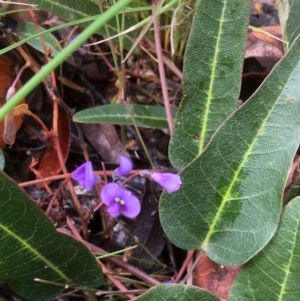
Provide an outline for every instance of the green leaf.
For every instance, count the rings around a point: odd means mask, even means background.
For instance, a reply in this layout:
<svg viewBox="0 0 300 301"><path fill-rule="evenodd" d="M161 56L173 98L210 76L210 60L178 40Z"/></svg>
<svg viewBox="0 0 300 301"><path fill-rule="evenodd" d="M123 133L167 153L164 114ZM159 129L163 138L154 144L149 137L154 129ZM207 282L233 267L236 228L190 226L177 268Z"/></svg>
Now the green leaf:
<svg viewBox="0 0 300 301"><path fill-rule="evenodd" d="M107 123L114 124L131 125L133 124L131 116L134 118L136 125L140 127L151 128L168 128L168 125L165 112L165 108L160 106L137 105L115 104L111 104L109 105L104 105L84 110L75 114L73 118L74 122L89 123ZM173 118L176 113L176 109L172 107L172 112Z"/></svg>
<svg viewBox="0 0 300 301"><path fill-rule="evenodd" d="M20 39L24 39L28 38L33 35L37 34L37 29L35 25L33 23L29 22L23 22L18 25L16 32L17 35ZM44 41L48 51L52 50L51 55L53 57L57 55L61 51L61 47L58 40L50 33L45 33L42 38ZM44 50L42 46L41 41L39 37L35 37L35 38L29 40L27 43L33 47L37 50L43 53L44 53ZM42 27L40 31L44 31Z"/></svg>
<svg viewBox="0 0 300 301"><path fill-rule="evenodd" d="M56 232L50 221L45 216L35 203L10 179L0 171L0 281L4 282L19 294L31 301L40 301L52 299L62 292L64 286L68 284L70 287L78 285L86 287L99 287L102 283L102 273L98 263L85 246L72 238ZM40 283L33 280L36 278L57 283L57 285L52 284Z"/></svg>
<svg viewBox="0 0 300 301"><path fill-rule="evenodd" d="M31 0L30 3L33 4L37 4L39 8L53 13L60 17L62 19L69 22L85 18L96 15L100 15L100 10L99 5L92 1L84 0L63 0L65 1L57 0ZM119 33L117 24L122 24L122 18L121 14L110 20L107 24L110 32L110 37ZM137 19L136 19L134 14L129 15L125 15L125 29L129 28L137 23ZM128 33L125 37L125 48L129 48L132 44L132 40L128 37L134 37L136 33ZM104 27L98 30L100 35L107 36L106 31ZM92 22L86 22L79 25L86 27ZM103 9L104 11L107 9Z"/></svg>
<svg viewBox="0 0 300 301"><path fill-rule="evenodd" d="M254 96L233 114L226 121L215 134L205 150L190 164L182 171L181 176L183 184L179 191L169 195L163 194L160 207L161 222L166 233L173 243L182 248L189 249L198 249L202 247L213 261L225 265L238 265L246 262L263 248L267 244L274 234L278 225L281 209L282 196L288 172L299 144L300 130L300 84L300 63L299 59L300 39L297 39L286 56L274 69Z"/></svg>
<svg viewBox="0 0 300 301"><path fill-rule="evenodd" d="M159 285L154 287L150 289L143 295L133 300L142 301L199 301L220 301L217 297L206 291L200 289L196 287L183 285L169 284L171 285Z"/></svg>
<svg viewBox="0 0 300 301"><path fill-rule="evenodd" d="M175 126L170 145L170 160L176 168L181 169L201 153L216 130L236 108L240 87L240 79L243 62L250 1L231 0L223 1L199 0L196 10L185 54L183 75L184 79L184 98L175 121Z"/></svg>
<svg viewBox="0 0 300 301"><path fill-rule="evenodd" d="M99 14L100 13L99 6L95 3L91 1L85 0L63 0L65 1L57 0L30 0L30 4L34 4L38 5L38 8L44 10L51 12L57 15L62 19L68 21L72 21Z"/></svg>
<svg viewBox="0 0 300 301"><path fill-rule="evenodd" d="M250 262L245 265L241 273L237 277L231 290L229 300L232 301L254 300L275 301L298 301L300 293L300 274L299 270L300 264L300 197L297 197L286 206L277 233L268 245L262 251L258 256L254 257Z"/></svg>
<svg viewBox="0 0 300 301"><path fill-rule="evenodd" d="M284 39L287 43L285 46L286 49L290 49L289 48L292 43L300 33L299 13L300 9L300 0L276 0L276 6L280 20L281 25L284 38Z"/></svg>

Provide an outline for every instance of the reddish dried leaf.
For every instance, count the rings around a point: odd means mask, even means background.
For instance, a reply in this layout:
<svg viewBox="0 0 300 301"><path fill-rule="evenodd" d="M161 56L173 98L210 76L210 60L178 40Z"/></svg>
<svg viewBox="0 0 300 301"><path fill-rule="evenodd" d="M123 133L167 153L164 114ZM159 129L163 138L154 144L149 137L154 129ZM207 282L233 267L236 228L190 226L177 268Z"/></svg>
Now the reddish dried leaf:
<svg viewBox="0 0 300 301"><path fill-rule="evenodd" d="M218 264L212 261L204 253L200 259L193 273L193 284L199 287L209 291L219 297L221 301L228 301L228 294L235 279L242 267L225 267Z"/></svg>
<svg viewBox="0 0 300 301"><path fill-rule="evenodd" d="M245 58L252 57L276 57L281 58L283 55L283 51L282 51L277 47L273 45L259 39L255 36L253 32L248 32L247 37L247 45L246 49Z"/></svg>
<svg viewBox="0 0 300 301"><path fill-rule="evenodd" d="M17 106L16 106L13 111L14 116L16 116L26 114L28 113L28 105L26 104L21 104Z"/></svg>
<svg viewBox="0 0 300 301"><path fill-rule="evenodd" d="M56 149L54 147L53 140L52 136L48 138L47 148L44 154L40 160L39 167L39 171L42 178L57 175L61 172L61 168ZM69 152L70 144L70 121L68 116L65 110L59 105L58 129L58 138L64 161L66 161ZM38 185L38 187L42 187L44 185ZM48 184L50 182L45 182Z"/></svg>
<svg viewBox="0 0 300 301"><path fill-rule="evenodd" d="M8 90L12 84L14 80L15 72L15 64L13 60L9 58L4 56L0 56L0 83L1 81L0 90L0 107L2 107L6 101L6 95ZM13 112L6 119L6 132L5 134L6 140L9 144L13 144L16 132L20 127L22 123L23 119L23 115L20 115L13 118ZM6 143L3 137L4 133L4 121L0 121L0 148L2 149L6 147ZM21 83L19 81L16 87L17 91L21 86Z"/></svg>
<svg viewBox="0 0 300 301"><path fill-rule="evenodd" d="M10 146L14 144L16 137L16 132L15 117L13 113L10 113L6 115L4 121L4 128L2 137L6 144L10 145Z"/></svg>
<svg viewBox="0 0 300 301"><path fill-rule="evenodd" d="M275 25L271 26L264 26L259 29L263 30L272 35L275 36L275 37L273 37L264 33L255 31L252 31L253 35L257 38L270 44L276 47L282 51L282 53L284 49L283 46L283 42L275 38L276 37L282 39L282 35L281 26L279 25Z"/></svg>

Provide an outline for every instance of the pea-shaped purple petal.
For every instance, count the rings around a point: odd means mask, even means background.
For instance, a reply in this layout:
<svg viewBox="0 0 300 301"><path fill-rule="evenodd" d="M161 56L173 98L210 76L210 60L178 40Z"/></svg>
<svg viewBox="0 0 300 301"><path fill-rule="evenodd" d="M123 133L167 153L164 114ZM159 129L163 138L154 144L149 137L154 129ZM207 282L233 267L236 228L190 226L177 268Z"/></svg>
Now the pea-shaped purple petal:
<svg viewBox="0 0 300 301"><path fill-rule="evenodd" d="M122 214L129 218L134 218L140 213L141 207L140 202L137 197L133 196L131 192L124 189L123 194L121 199L125 202L125 203L122 209Z"/></svg>
<svg viewBox="0 0 300 301"><path fill-rule="evenodd" d="M91 162L89 161L80 166L74 171L73 172L71 176L72 178L73 179L77 181L88 190L90 190L93 185L99 181L99 177L98 176L94 174Z"/></svg>
<svg viewBox="0 0 300 301"><path fill-rule="evenodd" d="M107 212L113 217L118 217L121 213L129 218L134 218L140 213L141 207L139 200L135 196L134 197L130 191L126 190L115 183L109 183L102 188L101 194L101 198L104 204L108 206Z"/></svg>
<svg viewBox="0 0 300 301"><path fill-rule="evenodd" d="M113 217L118 217L120 215L121 209L121 205L116 202L112 203L107 209L107 212Z"/></svg>
<svg viewBox="0 0 300 301"><path fill-rule="evenodd" d="M104 186L101 192L101 198L104 204L108 206L109 206L113 203L114 203L116 198L120 198L122 195L124 189L117 184L115 183L109 183Z"/></svg>
<svg viewBox="0 0 300 301"><path fill-rule="evenodd" d="M116 171L116 174L119 176L124 176L128 174L132 170L133 166L131 160L124 156L119 156L120 165L119 166Z"/></svg>
<svg viewBox="0 0 300 301"><path fill-rule="evenodd" d="M179 190L182 183L179 175L170 173L165 173L153 172L150 176L151 179L156 182L161 186L169 193Z"/></svg>

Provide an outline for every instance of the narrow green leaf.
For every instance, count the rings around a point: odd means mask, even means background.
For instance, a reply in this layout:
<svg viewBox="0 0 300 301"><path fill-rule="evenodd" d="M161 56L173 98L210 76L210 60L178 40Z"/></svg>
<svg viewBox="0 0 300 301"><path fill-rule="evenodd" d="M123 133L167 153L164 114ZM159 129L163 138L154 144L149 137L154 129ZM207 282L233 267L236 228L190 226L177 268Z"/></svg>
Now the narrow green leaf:
<svg viewBox="0 0 300 301"><path fill-rule="evenodd" d="M223 265L238 265L246 262L263 248L273 236L277 228L281 209L282 196L288 172L299 144L300 130L300 84L300 63L299 59L300 39L297 39L286 56L274 69L256 94L244 105L228 118L224 124L215 134L203 153L184 169L181 174L183 185L179 191L169 195L163 194L160 207L161 222L167 235L177 246L187 249L198 249L202 247L211 259Z"/></svg>
<svg viewBox="0 0 300 301"><path fill-rule="evenodd" d="M277 232L271 241L262 251L258 256L254 257L250 262L245 265L241 273L237 277L230 293L229 301L248 301L252 300L277 301L298 301L300 294L300 273L299 269L300 265L300 196L288 203L285 209Z"/></svg>
<svg viewBox="0 0 300 301"><path fill-rule="evenodd" d="M84 0L63 0L65 1L57 0L31 0L30 3L33 4L37 4L39 8L53 13L60 17L62 19L68 22L85 18L96 15L100 15L100 10L99 5L92 1ZM119 32L117 24L121 24L121 15L117 15L113 18L105 25L108 25L110 34L112 36L118 34ZM135 25L137 21L134 14L125 16L125 29ZM135 33L128 33L125 37L125 48L129 48L132 44L132 40L127 37L135 36ZM106 36L106 31L104 27L98 30L100 35ZM86 27L92 22L86 22L79 25ZM119 21L117 22L116 18L119 18ZM104 11L107 9L104 7Z"/></svg>
<svg viewBox="0 0 300 301"><path fill-rule="evenodd" d="M16 34L19 38L24 39L28 38L36 34L37 34L37 29L35 25L33 23L29 22L23 22L18 25L16 32ZM57 55L61 51L61 47L60 44L56 38L50 33L46 33L41 37L44 41L48 51L52 50L51 55L53 57ZM39 37L35 37L35 38L29 40L27 43L33 47L37 50L43 53L44 53L44 50L42 46L41 41ZM41 31L45 31L42 29L41 27Z"/></svg>
<svg viewBox="0 0 300 301"><path fill-rule="evenodd" d="M154 287L150 289L143 295L133 300L142 301L199 301L220 301L217 297L206 291L201 290L197 287L192 286L180 285L171 284L169 285L159 285Z"/></svg>
<svg viewBox="0 0 300 301"><path fill-rule="evenodd" d="M286 49L289 49L290 46L296 38L300 33L299 13L300 9L300 0L276 0L276 6L280 20L281 25L284 38L287 43L286 45Z"/></svg>
<svg viewBox="0 0 300 301"><path fill-rule="evenodd" d="M181 169L189 163L202 152L215 131L221 124L236 108L240 87L240 79L243 62L250 1L230 0L221 1L199 0L196 9L186 50L183 75L184 79L184 98L175 121L175 126L170 145L170 160L176 168Z"/></svg>
<svg viewBox="0 0 300 301"><path fill-rule="evenodd" d="M72 21L99 14L100 13L99 6L95 3L91 1L85 0L66 0L62 1L60 0L30 0L30 3L38 5L38 8L51 12L57 15L62 19L68 21Z"/></svg>
<svg viewBox="0 0 300 301"><path fill-rule="evenodd" d="M165 112L165 108L160 106L137 105L115 104L108 105L104 105L84 110L75 114L73 118L74 122L89 123L107 123L114 124L131 125L133 124L131 114L135 121L137 126L141 127L150 128L168 128L168 125ZM173 118L176 113L176 109L172 107L172 112Z"/></svg>
<svg viewBox="0 0 300 301"><path fill-rule="evenodd" d="M92 254L87 250L85 246L70 237L57 233L55 229L35 203L11 180L4 173L0 172L0 281L4 282L19 294L31 301L40 301L52 299L62 292L65 285L73 286L77 285L96 288L102 284L102 272L97 262ZM38 277L43 280L55 282L58 285L45 284L33 280Z"/></svg>

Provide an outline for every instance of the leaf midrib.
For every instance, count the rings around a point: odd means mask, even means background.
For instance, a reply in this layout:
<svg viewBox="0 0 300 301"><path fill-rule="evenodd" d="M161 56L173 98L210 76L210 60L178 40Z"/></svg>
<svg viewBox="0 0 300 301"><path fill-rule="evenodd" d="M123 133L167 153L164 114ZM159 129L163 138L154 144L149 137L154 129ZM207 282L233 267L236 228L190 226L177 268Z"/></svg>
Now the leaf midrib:
<svg viewBox="0 0 300 301"><path fill-rule="evenodd" d="M133 117L137 118L135 119L149 120L153 120L166 121L166 115L164 116L158 116L158 117L154 115L150 116L151 115L139 115L138 112L134 112L134 110L139 110L139 107L130 106L130 109ZM125 111L123 112L119 112L115 113L113 112L114 108L115 107L109 108L109 109L113 111L109 112L105 112L105 115L101 115L101 118L105 119L109 118L117 117L126 119L130 119L130 115L124 110L127 108L119 108ZM99 115L92 109L94 115L90 115L84 118L82 117L79 118L75 116L74 120L78 122L79 119L81 123L82 122L86 122L92 120ZM148 110L148 112L155 114L156 112L150 108L142 108L140 109ZM103 111L106 111L104 107ZM160 112L158 110L158 113L162 113Z"/></svg>
<svg viewBox="0 0 300 301"><path fill-rule="evenodd" d="M45 2L52 7L62 8L63 9L67 11L72 11L72 12L82 16L85 17L91 17L87 14L86 14L79 10L77 10L72 7L72 8L68 6L64 5L63 5L57 1L53 2L54 1L44 0L44 2ZM50 10L53 11L53 9Z"/></svg>
<svg viewBox="0 0 300 301"><path fill-rule="evenodd" d="M288 279L289 274L290 276L290 267L292 263L293 256L295 247L296 245L295 243L296 239L294 239L293 244L292 252L289 254L291 254L289 259L288 266L289 267L285 270L285 275L283 283L282 283L280 292L278 301L282 301L285 291L286 286ZM298 230L295 232L298 233L299 231L299 218L297 220L297 227L296 227ZM296 238L296 235L295 236Z"/></svg>
<svg viewBox="0 0 300 301"><path fill-rule="evenodd" d="M209 84L208 96L205 108L203 121L202 124L203 124L202 129L199 136L200 137L199 150L198 155L202 152L207 143L206 143L205 139L207 131L207 126L212 98L212 92L214 85L216 77L215 76L215 72L217 67L218 61L218 55L220 52L219 46L220 44L222 33L223 35L222 27L224 23L224 17L227 4L228 1L226 0L224 3L220 20L218 33L213 61L212 68L210 86ZM201 125L200 123L200 127L201 129Z"/></svg>
<svg viewBox="0 0 300 301"><path fill-rule="evenodd" d="M64 279L68 282L71 280L62 272L47 259L42 255L35 249L32 247L24 240L16 234L3 225L1 224L0 223L0 228L4 230L7 234L13 237L23 245L23 246L34 254L43 261L44 261L46 266L49 267L57 273L60 277Z"/></svg>
<svg viewBox="0 0 300 301"><path fill-rule="evenodd" d="M234 186L242 169L247 161L249 156L250 156L255 145L260 135L259 134L262 128L264 128L269 118L277 104L277 103L284 91L283 89L282 91L277 98L269 112L260 127L257 131L257 133L250 146L246 152L237 170L234 175L233 179L230 184L228 189L222 199L221 204L210 227L206 237L202 245L204 249L206 247L213 233L217 223L226 204L231 193L232 189Z"/></svg>

